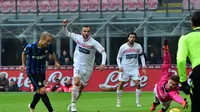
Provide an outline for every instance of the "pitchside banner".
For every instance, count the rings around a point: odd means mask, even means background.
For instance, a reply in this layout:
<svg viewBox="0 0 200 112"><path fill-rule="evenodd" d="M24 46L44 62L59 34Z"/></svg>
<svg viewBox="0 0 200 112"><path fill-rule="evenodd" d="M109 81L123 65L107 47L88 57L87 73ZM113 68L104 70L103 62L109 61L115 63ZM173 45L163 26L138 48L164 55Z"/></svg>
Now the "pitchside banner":
<svg viewBox="0 0 200 112"><path fill-rule="evenodd" d="M106 69L102 72L101 73L98 69L98 67L95 67L92 75L85 90L86 91L97 91L95 92L101 91L101 88L110 87L116 88L118 84L118 73L119 75L118 68L115 66L106 66ZM141 82L142 90L145 91L152 91L155 84L156 83L159 81L161 74L161 65L151 65L147 67L147 75L143 75L140 69L141 77ZM20 72L18 67L0 67L0 75L3 73L5 73L7 78L8 78L10 82L11 79L15 80L18 85L22 90L27 91L28 91L29 85L29 80L26 74L21 72ZM48 80L50 82L55 82L55 79L59 78L60 80L61 78L61 83L63 84L65 79L68 78L72 78L73 74L73 67L71 66L62 66L61 69L57 70L56 71L54 67L48 67L48 69L46 73L46 80ZM133 81L129 80L124 86L125 86L125 91L135 91L135 84ZM175 75L177 75L177 71L176 66L172 66L173 70L172 70ZM187 73L189 76L191 69L191 67L187 67Z"/></svg>

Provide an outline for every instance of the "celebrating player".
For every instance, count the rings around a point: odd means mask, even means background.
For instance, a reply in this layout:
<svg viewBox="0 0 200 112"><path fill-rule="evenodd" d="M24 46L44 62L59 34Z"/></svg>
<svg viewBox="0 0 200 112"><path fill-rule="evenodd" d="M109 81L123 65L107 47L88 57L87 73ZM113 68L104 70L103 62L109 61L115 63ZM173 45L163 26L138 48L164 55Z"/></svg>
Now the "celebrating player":
<svg viewBox="0 0 200 112"><path fill-rule="evenodd" d="M52 39L51 34L47 32L43 32L40 36L40 40L37 42L33 42L32 44L28 44L25 48L22 54L22 65L20 68L21 71L24 71L26 65L26 73L31 81L31 82L33 85L36 92L33 98L33 99L32 103L28 105L30 112L34 112L35 107L41 98L43 102L47 108L49 112L53 112L53 109L50 102L46 91L44 87L45 76L46 66L46 57L47 59L48 55L51 55L55 63L56 68L59 68L60 66L56 58L56 57L55 53L52 52L52 48L51 43L50 45Z"/></svg>
<svg viewBox="0 0 200 112"><path fill-rule="evenodd" d="M163 49L164 51L164 55L162 69L161 78L159 82L155 85L154 92L155 96L154 97L154 101L150 110L153 111L157 108L155 107L161 103L163 107L162 108L159 112L166 112L169 107L172 100L173 100L178 103L182 105L184 109L188 107L187 101L182 99L180 95L179 94L179 76L173 74L171 70L171 60L168 46L168 42L165 40Z"/></svg>
<svg viewBox="0 0 200 112"><path fill-rule="evenodd" d="M66 18L63 22L64 32L66 36L71 38L72 39L77 43L76 48L74 54L74 65L73 63L74 69L74 73L73 75L74 79L74 83L71 94L72 94L72 101L70 105L68 107L68 111L76 112L76 102L80 96L82 91L87 84L88 81L92 73L94 64L96 50L102 54L102 62L99 68L101 72L102 70L103 72L106 60L106 55L105 50L100 43L93 39L90 35L90 28L87 26L82 27L82 35L77 34L69 32L67 28L68 21Z"/></svg>
<svg viewBox="0 0 200 112"><path fill-rule="evenodd" d="M142 63L143 70L142 68L142 72L145 74L146 74L145 65L145 60L143 55L143 51L141 45L135 42L137 37L136 33L130 32L132 33L128 34L128 42L122 45L119 50L117 58L117 63L119 68L119 72L121 72L119 75L119 84L117 90L117 105L115 106L120 107L121 105L121 101L122 91L124 83L128 81L130 76L135 83L136 85L136 105L137 107L141 107L140 102L140 93L141 91L139 75L138 59L139 55Z"/></svg>

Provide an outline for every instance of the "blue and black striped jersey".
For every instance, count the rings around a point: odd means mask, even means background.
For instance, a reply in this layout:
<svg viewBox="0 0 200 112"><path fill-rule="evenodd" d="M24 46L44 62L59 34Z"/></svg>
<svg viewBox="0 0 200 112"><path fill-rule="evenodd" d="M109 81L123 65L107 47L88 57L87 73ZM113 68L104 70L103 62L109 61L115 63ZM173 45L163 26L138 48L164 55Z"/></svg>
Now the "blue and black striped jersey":
<svg viewBox="0 0 200 112"><path fill-rule="evenodd" d="M46 47L48 48L38 48L38 43L36 42L31 43L33 44L29 44L25 47L24 52L24 53L27 57L26 60L27 58L26 63L26 73L29 74L45 74L46 68L46 61L49 54L53 54L52 47L52 45L50 44Z"/></svg>

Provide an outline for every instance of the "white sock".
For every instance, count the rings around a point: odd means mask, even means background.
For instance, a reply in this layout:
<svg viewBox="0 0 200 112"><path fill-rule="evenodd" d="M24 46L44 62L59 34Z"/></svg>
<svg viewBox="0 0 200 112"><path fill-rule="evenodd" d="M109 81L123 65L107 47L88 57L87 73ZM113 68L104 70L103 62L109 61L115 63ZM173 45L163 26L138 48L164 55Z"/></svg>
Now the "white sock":
<svg viewBox="0 0 200 112"><path fill-rule="evenodd" d="M117 103L121 103L121 99L122 93L124 91L120 90L117 89Z"/></svg>
<svg viewBox="0 0 200 112"><path fill-rule="evenodd" d="M77 96L79 87L74 85L72 88L71 97L72 95L72 103L76 103Z"/></svg>
<svg viewBox="0 0 200 112"><path fill-rule="evenodd" d="M139 104L140 104L140 99L141 89L136 89L136 103Z"/></svg>
<svg viewBox="0 0 200 112"><path fill-rule="evenodd" d="M78 101L78 100L82 94L82 92L78 92L77 94L76 101Z"/></svg>

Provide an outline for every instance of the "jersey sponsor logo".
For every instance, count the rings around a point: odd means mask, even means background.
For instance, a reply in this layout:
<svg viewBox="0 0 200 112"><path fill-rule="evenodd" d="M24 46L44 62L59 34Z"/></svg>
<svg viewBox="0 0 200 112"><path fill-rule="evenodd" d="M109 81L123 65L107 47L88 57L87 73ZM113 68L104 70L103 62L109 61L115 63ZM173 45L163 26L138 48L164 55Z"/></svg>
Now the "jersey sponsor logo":
<svg viewBox="0 0 200 112"><path fill-rule="evenodd" d="M126 54L126 59L128 59L137 58L137 54Z"/></svg>
<svg viewBox="0 0 200 112"><path fill-rule="evenodd" d="M88 45L82 43L78 41L77 42L78 44L83 47L91 49L95 47Z"/></svg>
<svg viewBox="0 0 200 112"><path fill-rule="evenodd" d="M43 55L39 56L32 56L33 59L43 59L47 56L46 55Z"/></svg>
<svg viewBox="0 0 200 112"><path fill-rule="evenodd" d="M135 53L139 52L139 49L128 49L123 52L125 53Z"/></svg>
<svg viewBox="0 0 200 112"><path fill-rule="evenodd" d="M90 54L90 50L83 48L79 46L79 51L85 54Z"/></svg>

